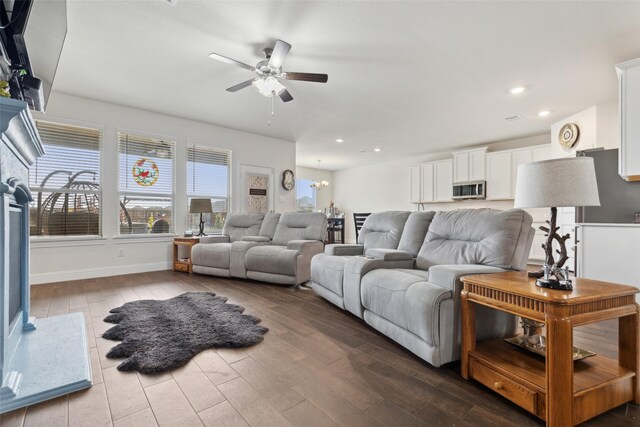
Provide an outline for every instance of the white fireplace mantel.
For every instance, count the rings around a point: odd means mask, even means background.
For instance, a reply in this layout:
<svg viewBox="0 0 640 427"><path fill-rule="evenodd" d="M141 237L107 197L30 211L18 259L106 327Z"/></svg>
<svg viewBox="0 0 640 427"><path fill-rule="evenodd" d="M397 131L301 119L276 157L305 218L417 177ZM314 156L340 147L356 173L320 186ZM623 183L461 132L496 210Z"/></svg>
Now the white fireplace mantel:
<svg viewBox="0 0 640 427"><path fill-rule="evenodd" d="M44 152L37 129L25 102L0 97L0 282L0 414L9 411L91 386L91 372L84 318L83 313L74 313L37 320L30 317L29 250L29 204L32 198L28 185L28 169Z"/></svg>
<svg viewBox="0 0 640 427"><path fill-rule="evenodd" d="M13 149L23 162L28 166L34 163L36 159L44 154L43 146L33 120L29 111L24 102L11 99L3 98L0 104L0 133L2 136L3 142Z"/></svg>

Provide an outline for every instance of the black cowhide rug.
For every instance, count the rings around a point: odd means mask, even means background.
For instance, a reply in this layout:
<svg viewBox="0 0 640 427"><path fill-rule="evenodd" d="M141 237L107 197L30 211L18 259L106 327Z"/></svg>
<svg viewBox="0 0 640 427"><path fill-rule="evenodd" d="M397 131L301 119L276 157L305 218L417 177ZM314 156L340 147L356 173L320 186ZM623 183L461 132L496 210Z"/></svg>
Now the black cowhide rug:
<svg viewBox="0 0 640 427"><path fill-rule="evenodd" d="M239 348L251 346L262 341L267 328L259 325L260 319L254 316L242 314L245 307L226 303L227 299L209 292L189 292L167 300L144 300L129 302L120 307L112 309L104 321L116 324L104 333L103 337L110 340L123 341L107 353L107 358L126 358L117 368L122 371L137 371L147 374L169 371L184 365L201 351L213 348Z"/></svg>

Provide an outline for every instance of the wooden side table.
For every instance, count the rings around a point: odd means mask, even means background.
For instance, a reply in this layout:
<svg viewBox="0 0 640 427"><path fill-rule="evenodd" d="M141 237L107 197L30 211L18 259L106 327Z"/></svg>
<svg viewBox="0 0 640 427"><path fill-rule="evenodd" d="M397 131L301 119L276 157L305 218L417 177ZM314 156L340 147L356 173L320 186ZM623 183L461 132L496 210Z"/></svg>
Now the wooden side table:
<svg viewBox="0 0 640 427"><path fill-rule="evenodd" d="M199 237L176 237L173 241L173 271L180 271L185 272L192 273L193 269L191 257L191 253L192 247L200 241ZM178 254L180 246L187 248L187 258L179 258L179 254Z"/></svg>
<svg viewBox="0 0 640 427"><path fill-rule="evenodd" d="M461 295L462 315L462 376L466 379L472 378L476 380L546 421L548 426L557 427L573 426L627 402L640 403L639 362L639 308L635 301L635 295L639 290L635 287L579 278L574 279L574 291L562 291L539 288L525 273L512 272L506 273L468 276L463 278L464 288ZM476 324L475 313L476 303L546 323L546 359L498 339L476 343ZM615 318L619 318L619 356L617 360L598 355L573 362L573 327Z"/></svg>

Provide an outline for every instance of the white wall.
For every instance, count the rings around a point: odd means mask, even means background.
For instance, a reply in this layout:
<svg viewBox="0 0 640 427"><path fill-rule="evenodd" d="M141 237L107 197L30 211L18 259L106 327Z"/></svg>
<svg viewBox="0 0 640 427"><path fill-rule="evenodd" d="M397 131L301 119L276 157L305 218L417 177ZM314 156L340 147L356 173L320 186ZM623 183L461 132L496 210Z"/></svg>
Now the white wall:
<svg viewBox="0 0 640 427"><path fill-rule="evenodd" d="M275 169L276 179L275 211L293 211L295 207L295 193L284 190L280 184L281 176L284 169L295 169L295 143L180 118L57 93L52 93L46 115L33 115L38 119L103 128L102 193L102 228L103 238L89 241L75 240L36 241L31 244L31 279L34 284L171 268L171 238L161 237L117 238L117 227L119 207L117 200L117 131L121 129L136 133L173 139L177 141L176 180L174 212L176 234L181 235L186 227L187 204L186 191L186 144L205 144L232 150L232 212L243 211L244 202L238 174L242 164L270 167ZM117 257L118 248L124 248L125 257Z"/></svg>
<svg viewBox="0 0 640 427"><path fill-rule="evenodd" d="M346 213L346 232L345 241L350 242L355 242L355 233L352 212L372 212L388 210L416 210L416 205L409 204L410 186L409 166L425 162L443 159L451 157L451 152L445 153L427 154L402 160L336 171L333 173L335 183L333 192L336 206ZM429 204L425 205L426 210L449 210L465 208L479 208L490 207L496 209L509 209L513 207L513 201L499 201L469 200L446 203ZM530 146L549 144L549 134L544 134L536 136L488 144L489 151L493 151ZM534 221L544 221L544 211L532 210Z"/></svg>
<svg viewBox="0 0 640 427"><path fill-rule="evenodd" d="M332 171L298 166L296 168L296 185L298 185L298 180L305 179L314 181L318 179L329 182L329 187L316 192L316 210L320 210L324 212L324 208L328 208L331 201L333 201L334 175Z"/></svg>
<svg viewBox="0 0 640 427"><path fill-rule="evenodd" d="M563 119L551 125L551 137L552 157L555 158L574 156L576 151L600 147L608 149L618 148L619 142L618 109L617 101L612 101L594 106ZM558 143L558 137L561 127L568 123L574 123L578 125L580 133L579 138L575 145L569 149L562 146Z"/></svg>

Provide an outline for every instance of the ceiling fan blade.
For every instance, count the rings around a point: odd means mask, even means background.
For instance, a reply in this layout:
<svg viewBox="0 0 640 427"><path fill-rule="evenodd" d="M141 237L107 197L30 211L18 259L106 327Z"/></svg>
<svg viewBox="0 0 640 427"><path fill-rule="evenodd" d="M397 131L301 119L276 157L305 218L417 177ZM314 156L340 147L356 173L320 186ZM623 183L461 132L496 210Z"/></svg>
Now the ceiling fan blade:
<svg viewBox="0 0 640 427"><path fill-rule="evenodd" d="M291 48L291 45L281 40L277 40L270 57L268 65L273 68L279 69L282 65L286 56Z"/></svg>
<svg viewBox="0 0 640 427"><path fill-rule="evenodd" d="M313 82L326 83L328 80L328 75L326 74L304 73L296 72L287 72L283 73L286 80L293 80Z"/></svg>
<svg viewBox="0 0 640 427"><path fill-rule="evenodd" d="M293 100L293 98L286 88L279 94L279 96L283 102L288 102Z"/></svg>
<svg viewBox="0 0 640 427"><path fill-rule="evenodd" d="M215 59L222 62L233 65L235 65L248 70L251 71L255 71L254 67L249 65L221 55L214 53L212 53L208 55L211 59Z"/></svg>
<svg viewBox="0 0 640 427"><path fill-rule="evenodd" d="M231 92L235 92L240 90L246 87L250 86L255 79L251 79L244 82L238 84L234 86L227 88L226 91Z"/></svg>

